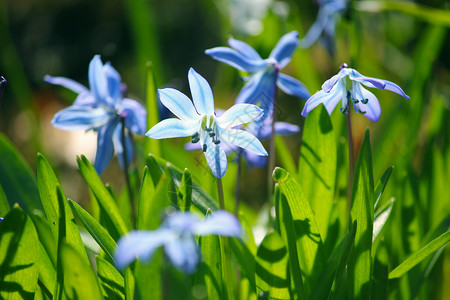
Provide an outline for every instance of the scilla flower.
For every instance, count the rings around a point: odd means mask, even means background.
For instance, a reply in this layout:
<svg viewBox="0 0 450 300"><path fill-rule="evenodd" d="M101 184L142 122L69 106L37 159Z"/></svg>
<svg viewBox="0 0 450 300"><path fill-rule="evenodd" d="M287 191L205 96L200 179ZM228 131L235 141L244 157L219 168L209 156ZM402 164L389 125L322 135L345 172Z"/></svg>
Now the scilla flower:
<svg viewBox="0 0 450 300"><path fill-rule="evenodd" d="M258 53L250 46L244 42L230 38L227 43L233 48L223 47L218 47L206 50L205 53L215 59L230 65L242 71L250 73L246 80L248 81L239 94L235 103L246 103L259 104L261 108L265 110L265 117L269 117L272 111L273 100L275 84L275 77L277 86L286 93L306 100L310 95L307 89L301 82L294 78L278 72L282 69L290 62L291 58L299 43L298 36L298 32L294 31L283 36L272 51L267 59L262 59Z"/></svg>
<svg viewBox="0 0 450 300"><path fill-rule="evenodd" d="M183 137L191 136L193 143L200 143L208 164L215 176L218 178L224 177L227 167L227 160L225 152L221 147L221 142L235 145L245 149L258 155L267 155L266 151L258 139L246 131L234 128L233 127L252 121L260 117L262 113L261 109L254 105L248 104L237 104L229 109L219 117L216 117L214 110L214 101L212 91L207 81L192 68L188 72L188 78L194 105L187 96L177 90L168 88L158 90L161 102L175 115L180 119L172 118L163 120L151 128L146 135L151 138L160 139L164 138Z"/></svg>
<svg viewBox="0 0 450 300"><path fill-rule="evenodd" d="M158 230L148 231L133 231L119 239L114 256L118 267L122 269L137 259L146 262L150 261L155 251L162 246L165 254L175 267L187 273L193 273L200 259L200 252L194 236L217 235L237 237L241 235L242 229L238 220L231 214L225 211L216 211L204 220L200 220L194 215L190 213L175 212L167 216Z"/></svg>
<svg viewBox="0 0 450 300"><path fill-rule="evenodd" d="M337 104L342 100L341 112L348 113L348 99L352 103L356 112L362 114L367 117L370 121L377 122L381 114L381 109L377 98L369 91L365 89L362 85L373 88L384 89L389 90L398 94L409 100L411 100L398 85L389 81L364 76L354 69L348 68L346 64L343 64L339 73L328 80L322 86L322 90L310 97L306 103L301 114L304 118L313 109L321 103L324 104L329 114L333 111Z"/></svg>
<svg viewBox="0 0 450 300"><path fill-rule="evenodd" d="M63 86L79 94L73 105L56 113L52 121L52 125L63 130L93 130L98 132L98 138L97 151L94 166L98 174L102 173L114 155L114 149L116 150L121 167L124 167L122 137L122 118L126 127L125 133L127 160L131 161L134 150L129 132L142 135L146 132L146 112L144 108L141 104L134 100L122 97L121 82L121 78L117 71L108 63L103 65L98 54L91 61L89 65L89 80L90 90L84 86L70 79L63 77L57 77L45 76L44 80L49 83Z"/></svg>

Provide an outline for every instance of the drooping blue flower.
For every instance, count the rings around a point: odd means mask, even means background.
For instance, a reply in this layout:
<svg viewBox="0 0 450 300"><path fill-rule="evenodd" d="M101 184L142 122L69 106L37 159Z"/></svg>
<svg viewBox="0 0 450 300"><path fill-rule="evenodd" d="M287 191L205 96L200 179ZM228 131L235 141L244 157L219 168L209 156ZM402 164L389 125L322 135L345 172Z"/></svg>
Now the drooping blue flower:
<svg viewBox="0 0 450 300"><path fill-rule="evenodd" d="M266 151L258 139L246 131L234 128L235 127L254 120L261 116L262 110L256 106L251 104L236 104L229 109L218 118L214 112L214 101L212 91L207 81L199 74L195 70L191 68L188 74L188 78L194 106L187 96L175 89L167 88L158 90L161 102L178 118L171 118L163 120L151 128L146 135L151 138L160 139L164 138L183 137L191 136L193 143L200 143L208 164L215 176L218 178L224 177L227 166L227 160L225 152L221 147L221 141L238 146L259 155L267 155Z"/></svg>
<svg viewBox="0 0 450 300"><path fill-rule="evenodd" d="M307 48L320 39L330 54L333 55L335 46L335 30L336 24L339 20L342 14L347 10L348 2L347 0L318 0L319 8L318 16L316 20L304 38L300 40L300 47Z"/></svg>
<svg viewBox="0 0 450 300"><path fill-rule="evenodd" d="M375 95L363 87L362 85L373 88L384 89L389 90L398 94L409 100L411 100L398 85L389 81L364 76L357 71L348 67L344 63L339 73L328 80L322 86L322 90L310 97L306 103L301 114L304 118L313 109L323 102L330 115L340 100L342 103L341 112L347 113L349 108L347 104L348 98L352 103L354 108L357 113L364 114L370 121L377 122L381 114L381 110L379 102Z"/></svg>
<svg viewBox="0 0 450 300"><path fill-rule="evenodd" d="M247 165L250 169L254 167L262 168L266 165L267 161L267 157L263 156L257 155L251 152L229 144L223 143L222 146L224 152L228 155L234 152L242 151L242 154L247 162ZM257 122L259 121L249 123L244 129L253 135L259 140L264 140L269 139L272 131L271 123L273 119L267 118L262 122ZM274 127L275 131L275 135L286 135L293 134L299 132L300 128L297 126L289 123L283 122L275 122ZM197 144L189 143L185 145L185 149L189 151L199 150L202 148ZM217 109L216 112L219 116L221 115Z"/></svg>
<svg viewBox="0 0 450 300"><path fill-rule="evenodd" d="M235 103L245 103L258 104L265 112L263 119L270 116L273 110L273 101L275 89L275 78L277 78L276 84L281 90L290 95L296 96L303 99L307 99L310 95L307 89L301 82L294 78L279 72L282 69L290 62L291 58L299 43L298 36L298 32L292 31L281 38L267 59L262 59L258 53L250 46L244 42L230 38L227 43L233 48L223 47L218 47L206 50L205 53L215 59L243 71L251 74L246 78L247 82L240 92Z"/></svg>
<svg viewBox="0 0 450 300"><path fill-rule="evenodd" d="M109 63L103 64L99 55L95 55L89 65L89 89L79 83L64 77L45 76L44 80L49 83L62 86L79 94L73 105L56 113L52 121L52 125L63 130L95 130L98 134L98 143L94 167L100 175L114 156L114 148L117 153L120 165L124 168L122 136L122 119L124 119L127 160L131 161L133 154L133 148L130 133L143 135L146 130L146 110L141 104L134 100L122 97L121 78L118 72Z"/></svg>
<svg viewBox="0 0 450 300"><path fill-rule="evenodd" d="M193 273L200 260L200 252L194 236L218 235L239 237L242 233L242 229L240 224L236 217L225 211L215 211L204 220L200 220L194 215L188 212L184 213L178 211L167 216L160 227L156 230L150 231L143 231L135 230L120 238L117 245L114 256L118 267L122 269L137 259L139 259L143 262L147 262L151 260L154 253L159 247L163 247L165 253L175 267L187 273Z"/></svg>

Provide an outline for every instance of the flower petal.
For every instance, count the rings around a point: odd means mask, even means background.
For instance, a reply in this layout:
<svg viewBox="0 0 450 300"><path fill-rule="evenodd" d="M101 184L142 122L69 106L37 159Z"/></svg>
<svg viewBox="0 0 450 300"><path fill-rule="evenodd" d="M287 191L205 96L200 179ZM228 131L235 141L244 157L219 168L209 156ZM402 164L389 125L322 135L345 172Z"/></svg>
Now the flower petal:
<svg viewBox="0 0 450 300"><path fill-rule="evenodd" d="M360 88L362 94L364 98L368 100L367 104L363 104L361 101L356 105L358 106L360 110L365 112L364 116L368 118L369 120L373 122L377 122L379 120L381 113L381 108L378 100L375 95L366 89L361 86Z"/></svg>
<svg viewBox="0 0 450 300"><path fill-rule="evenodd" d="M215 211L203 221L196 223L192 229L193 234L201 236L208 235L234 236L236 237L242 235L242 228L238 219L233 215L227 211L219 210L220 211Z"/></svg>
<svg viewBox="0 0 450 300"><path fill-rule="evenodd" d="M124 236L119 239L114 255L115 260L119 269L123 269L138 258L144 262L150 261L156 249L174 238L173 233L169 230L163 229L159 229L154 231L133 231Z"/></svg>
<svg viewBox="0 0 450 300"><path fill-rule="evenodd" d="M108 62L103 66L103 70L107 80L107 84L109 96L116 100L118 100L122 98L121 82L121 78L119 73L111 66L109 62Z"/></svg>
<svg viewBox="0 0 450 300"><path fill-rule="evenodd" d="M294 78L284 74L279 73L277 83L278 87L282 90L287 94L298 97L302 99L307 99L311 96L305 85L298 80Z"/></svg>
<svg viewBox="0 0 450 300"><path fill-rule="evenodd" d="M92 92L98 101L108 105L108 84L105 72L104 71L102 62L99 55L95 55L91 61L89 65L89 70L88 74L91 92Z"/></svg>
<svg viewBox="0 0 450 300"><path fill-rule="evenodd" d="M72 106L88 106L93 107L98 106L98 104L94 96L89 90L78 95L74 102Z"/></svg>
<svg viewBox="0 0 450 300"><path fill-rule="evenodd" d="M246 43L242 41L231 38L229 40L228 38L228 43L231 47L235 49L243 55L248 58L255 61L262 60L260 56L251 46Z"/></svg>
<svg viewBox="0 0 450 300"><path fill-rule="evenodd" d="M346 94L344 89L341 84L336 84L331 91L327 93L322 90L318 92L309 98L304 107L301 114L305 118L309 112L316 107L321 103L324 104L329 114L331 114L334 109L339 101L345 98L346 101Z"/></svg>
<svg viewBox="0 0 450 300"><path fill-rule="evenodd" d="M107 166L111 160L114 154L113 134L114 134L116 128L119 123L119 119L113 119L103 126L98 130L97 145L96 157L95 160L94 167L98 174L101 174Z"/></svg>
<svg viewBox="0 0 450 300"><path fill-rule="evenodd" d="M191 67L188 73L188 78L191 92L193 101L196 109L199 114L210 115L214 114L214 100L212 91L210 86L206 79L199 74Z"/></svg>
<svg viewBox="0 0 450 300"><path fill-rule="evenodd" d="M217 119L219 126L223 128L229 128L250 122L258 118L263 114L263 110L255 105L251 104L239 103L241 104L235 104L219 117Z"/></svg>
<svg viewBox="0 0 450 300"><path fill-rule="evenodd" d="M278 62L280 69L287 65L291 59L291 57L299 44L299 38L298 40L299 35L297 31L292 31L292 32L285 34L279 41L275 47L270 54L269 58L274 58Z"/></svg>
<svg viewBox="0 0 450 300"><path fill-rule="evenodd" d="M266 66L268 63L260 59L256 60L257 59L250 59L247 55L242 54L235 50L227 47L218 47L214 48L205 50L205 54L209 55L214 59L225 63L239 70L252 73L260 70Z"/></svg>
<svg viewBox="0 0 450 300"><path fill-rule="evenodd" d="M147 128L146 123L147 122L146 118L147 114L145 109L143 105L136 101L132 99L125 98L120 101L120 109L119 114L125 118L125 126L133 133L143 135L145 134Z"/></svg>
<svg viewBox="0 0 450 300"><path fill-rule="evenodd" d="M267 152L264 148L260 141L254 136L246 131L237 129L233 129L219 128L219 137L221 141L238 146L248 151L252 152L256 154L265 156L269 154Z"/></svg>
<svg viewBox="0 0 450 300"><path fill-rule="evenodd" d="M278 135L287 135L296 133L300 131L300 127L299 126L288 123L282 122L277 122L274 124L275 130L275 134ZM255 134L256 137L261 140L264 140L269 138L271 134L271 127L272 126L268 125L267 126L263 126L260 130L258 134Z"/></svg>
<svg viewBox="0 0 450 300"><path fill-rule="evenodd" d="M198 247L194 238L190 235L184 236L172 240L164 245L164 250L166 254L174 266L183 271L189 274L194 272L200 259L200 255Z"/></svg>
<svg viewBox="0 0 450 300"><path fill-rule="evenodd" d="M184 121L174 118L170 118L162 121L158 123L149 130L146 134L148 137L156 139L191 136L198 131L199 127L199 122L188 122Z"/></svg>
<svg viewBox="0 0 450 300"><path fill-rule="evenodd" d="M171 88L167 88L163 89L158 89L158 92L160 100L163 104L166 107L175 115L182 120L191 121L198 120L199 116L193 105L191 100L185 95L179 91Z"/></svg>
<svg viewBox="0 0 450 300"><path fill-rule="evenodd" d="M114 147L119 163L120 167L125 170L124 156L123 152L122 131L122 124L123 123L119 122L114 130L113 137L112 135ZM126 151L127 157L127 162L130 163L133 157L133 144L131 138L129 134L125 134Z"/></svg>
<svg viewBox="0 0 450 300"><path fill-rule="evenodd" d="M323 91L327 93L329 93L337 83L340 79L348 75L352 72L353 69L347 68L342 68L339 73L335 75L323 83L322 88Z"/></svg>
<svg viewBox="0 0 450 300"><path fill-rule="evenodd" d="M247 162L247 166L250 170L251 169L255 167L259 168L263 168L267 163L267 156L261 156L248 151L244 151L244 155L245 159Z"/></svg>
<svg viewBox="0 0 450 300"><path fill-rule="evenodd" d="M47 75L44 77L44 81L45 81L51 84L63 86L64 87L71 90L76 93L79 94L90 91L83 85L71 79L64 77L54 77Z"/></svg>
<svg viewBox="0 0 450 300"><path fill-rule="evenodd" d="M51 123L54 126L60 129L67 130L85 130L94 129L102 126L106 124L111 118L114 115L110 112L101 107L96 108L85 106L70 106L56 113Z"/></svg>
<svg viewBox="0 0 450 300"><path fill-rule="evenodd" d="M218 178L222 178L225 174L227 169L227 159L226 155L224 151L219 145L215 145L214 143L210 142L207 144L207 148L204 154L206 158L208 166L210 167L214 176Z"/></svg>

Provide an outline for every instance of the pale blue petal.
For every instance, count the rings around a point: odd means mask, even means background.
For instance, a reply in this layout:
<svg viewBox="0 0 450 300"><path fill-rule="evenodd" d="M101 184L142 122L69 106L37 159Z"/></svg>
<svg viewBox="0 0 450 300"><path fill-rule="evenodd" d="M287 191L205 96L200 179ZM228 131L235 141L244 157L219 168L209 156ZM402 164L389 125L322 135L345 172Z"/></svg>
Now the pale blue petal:
<svg viewBox="0 0 450 300"><path fill-rule="evenodd" d="M134 261L139 258L142 262L146 262L150 261L156 249L174 238L173 233L169 230L163 229L159 229L154 231L133 231L120 238L115 249L114 258L119 269L123 269Z"/></svg>
<svg viewBox="0 0 450 300"><path fill-rule="evenodd" d="M113 141L114 147L119 163L120 167L123 169L125 168L124 159L123 149L122 134L122 124L123 123L119 122L116 127L113 134ZM127 163L130 163L133 157L133 152L134 152L132 140L129 134L125 134L125 138L127 157Z"/></svg>
<svg viewBox="0 0 450 300"><path fill-rule="evenodd" d="M196 223L192 230L193 234L201 236L210 235L232 236L237 237L242 234L242 229L240 223L236 217L227 211L219 210L211 213L204 221Z"/></svg>
<svg viewBox="0 0 450 300"><path fill-rule="evenodd" d="M214 176L218 178L222 178L225 174L227 169L227 160L226 155L224 151L219 145L215 145L215 144L211 142L207 144L207 147L206 152L204 152L208 165L211 169Z"/></svg>
<svg viewBox="0 0 450 300"><path fill-rule="evenodd" d="M410 97L396 84L392 82L385 80L384 81L385 85L386 83L385 89L396 93L404 97L405 99L410 100ZM362 82L363 84L365 83L363 82Z"/></svg>
<svg viewBox="0 0 450 300"><path fill-rule="evenodd" d="M102 126L106 124L113 116L112 112L107 111L101 107L95 108L90 107L86 106L71 106L56 113L51 123L54 126L60 129L67 130L85 130L94 129Z"/></svg>
<svg viewBox="0 0 450 300"><path fill-rule="evenodd" d="M348 75L352 72L353 69L347 68L342 68L339 73L335 75L323 83L322 88L323 91L327 93L329 93L333 87L337 84L338 80Z"/></svg>
<svg viewBox="0 0 450 300"><path fill-rule="evenodd" d="M279 73L278 76L277 84L279 88L287 94L298 97L302 99L307 99L311 96L305 85L298 80L294 78L284 74Z"/></svg>
<svg viewBox="0 0 450 300"><path fill-rule="evenodd" d="M144 135L147 129L146 122L147 122L146 118L147 114L145 109L143 105L136 101L132 99L125 98L120 101L120 110L119 112L120 116L125 118L125 125L131 132L135 134Z"/></svg>
<svg viewBox="0 0 450 300"><path fill-rule="evenodd" d="M242 41L231 38L229 40L228 38L228 43L231 47L235 49L243 55L250 59L255 61L262 60L260 56L251 46L246 43Z"/></svg>
<svg viewBox="0 0 450 300"><path fill-rule="evenodd" d="M263 110L255 105L251 104L239 103L241 104L236 104L229 109L219 117L217 119L219 126L223 128L231 128L235 126L247 123L257 119L263 114Z"/></svg>
<svg viewBox="0 0 450 300"><path fill-rule="evenodd" d="M235 129L229 129L219 128L219 136L220 140L226 143L235 145L247 150L256 154L265 156L268 155L266 151L261 143L256 137L249 133L243 130Z"/></svg>
<svg viewBox="0 0 450 300"><path fill-rule="evenodd" d="M175 211L167 216L164 220L162 226L180 234L184 234L187 233L192 234L192 228L196 223L200 221L196 216L190 213L186 213L179 211Z"/></svg>
<svg viewBox="0 0 450 300"><path fill-rule="evenodd" d="M275 47L272 51L269 57L274 59L278 62L280 70L287 65L291 59L291 58L299 43L299 38L298 40L299 35L297 31L292 31L292 32L285 34L279 41Z"/></svg>
<svg viewBox="0 0 450 300"><path fill-rule="evenodd" d="M109 96L116 100L118 100L122 98L121 82L121 78L118 72L111 66L109 62L107 62L104 66L103 68L107 81Z"/></svg>
<svg viewBox="0 0 450 300"><path fill-rule="evenodd" d="M368 99L368 100L367 104L363 104L361 101L357 103L357 105L361 111L366 112L364 115L366 117L371 121L376 123L379 119L381 114L381 108L378 100L375 95L366 89L362 87L360 87L364 99Z"/></svg>
<svg viewBox="0 0 450 300"><path fill-rule="evenodd" d="M89 70L88 75L89 79L90 89L98 101L108 105L108 84L105 72L104 71L102 62L99 55L95 55L91 61L89 65Z"/></svg>
<svg viewBox="0 0 450 300"><path fill-rule="evenodd" d="M71 79L64 77L54 77L47 75L44 77L44 81L45 81L51 84L63 86L64 87L71 90L76 93L79 94L90 91L83 85Z"/></svg>
<svg viewBox="0 0 450 300"><path fill-rule="evenodd" d="M282 122L277 122L274 124L275 130L275 134L278 135L287 135L296 133L300 131L300 130L299 126L288 123ZM271 132L271 125L269 124L265 126L264 126L259 130L258 134L254 134L258 139L263 140L270 138Z"/></svg>
<svg viewBox="0 0 450 300"><path fill-rule="evenodd" d="M193 105L191 100L185 95L179 91L171 88L166 88L164 89L159 89L158 92L161 103L171 111L175 115L182 120L191 121L198 120L199 116Z"/></svg>
<svg viewBox="0 0 450 300"><path fill-rule="evenodd" d="M206 79L199 74L191 67L188 73L188 79L192 96L193 101L196 109L199 114L210 115L214 114L214 100L212 91L210 86Z"/></svg>
<svg viewBox="0 0 450 300"><path fill-rule="evenodd" d="M150 129L146 134L148 137L156 139L191 136L199 130L200 122L192 122L188 123L184 121L174 118L170 118L162 121L157 124Z"/></svg>
<svg viewBox="0 0 450 300"><path fill-rule="evenodd" d="M346 93L341 84L336 84L331 91L327 93L322 90L313 95L306 103L302 111L301 116L306 117L309 112L316 107L321 103L325 104L324 105L330 115L340 100L346 100Z"/></svg>
<svg viewBox="0 0 450 300"><path fill-rule="evenodd" d="M167 256L175 267L191 275L196 269L197 265L200 260L200 256L199 249L193 236L183 236L177 239L172 240L164 245L164 250Z"/></svg>
<svg viewBox="0 0 450 300"><path fill-rule="evenodd" d="M95 107L99 104L95 98L95 97L89 90L78 95L74 102L72 106L84 106Z"/></svg>
<svg viewBox="0 0 450 300"><path fill-rule="evenodd" d="M105 125L101 127L98 131L96 156L95 160L94 167L98 174L101 174L107 166L111 160L114 154L113 134L116 128L120 121L117 119L113 119Z"/></svg>
<svg viewBox="0 0 450 300"><path fill-rule="evenodd" d="M200 142L194 143L190 142L185 144L184 149L187 151L194 151L201 150L202 148L202 144L201 146Z"/></svg>
<svg viewBox="0 0 450 300"><path fill-rule="evenodd" d="M266 66L268 63L260 59L257 60L251 59L247 57L233 49L226 47L217 47L210 49L206 50L205 53L210 56L214 59L225 63L239 70L252 73L260 70Z"/></svg>

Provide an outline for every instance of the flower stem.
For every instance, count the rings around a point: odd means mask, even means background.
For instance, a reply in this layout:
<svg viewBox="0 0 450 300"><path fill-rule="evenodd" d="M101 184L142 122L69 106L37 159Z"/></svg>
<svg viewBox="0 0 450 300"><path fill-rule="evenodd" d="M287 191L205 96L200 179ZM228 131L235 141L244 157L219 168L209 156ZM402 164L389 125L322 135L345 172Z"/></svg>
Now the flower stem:
<svg viewBox="0 0 450 300"><path fill-rule="evenodd" d="M217 178L217 185L218 193L219 203L219 207L221 210L225 210L224 200L223 187L221 178Z"/></svg>
<svg viewBox="0 0 450 300"><path fill-rule="evenodd" d="M278 78L278 70L276 70L274 76L274 86L272 106L272 110L270 114L272 118L271 123L271 131L269 148L268 169L267 177L268 191L268 201L271 202L273 191L274 190L272 177L272 173L274 168L275 162L275 133L276 111L278 91L276 83Z"/></svg>
<svg viewBox="0 0 450 300"><path fill-rule="evenodd" d="M240 193L240 181L242 169L241 170L242 166L241 159L242 152L240 149L237 156L237 174L236 178L235 195L235 209L234 213L237 218L238 216L239 211Z"/></svg>
<svg viewBox="0 0 450 300"><path fill-rule="evenodd" d="M122 127L121 144L122 142L123 152L124 170L124 174L125 182L127 187L129 200L130 202L131 216L132 226L134 229L136 222L135 217L136 217L133 193L130 181L129 170L127 150L126 144L125 129L125 118L121 118Z"/></svg>
<svg viewBox="0 0 450 300"><path fill-rule="evenodd" d="M351 205L352 193L353 180L354 170L354 162L353 143L353 139L351 121L351 102L349 96L347 102L348 107L347 116L346 114L347 126L348 145L349 153L349 168L348 189L348 221L347 228L350 224Z"/></svg>

